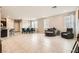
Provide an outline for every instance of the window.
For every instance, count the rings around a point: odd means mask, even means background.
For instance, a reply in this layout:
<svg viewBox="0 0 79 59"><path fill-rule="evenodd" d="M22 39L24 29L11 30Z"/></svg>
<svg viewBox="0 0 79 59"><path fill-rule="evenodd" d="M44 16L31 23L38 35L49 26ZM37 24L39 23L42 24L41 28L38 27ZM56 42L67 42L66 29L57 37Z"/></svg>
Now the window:
<svg viewBox="0 0 79 59"><path fill-rule="evenodd" d="M32 28L37 28L38 26L38 25L37 21L32 21L31 24L32 24Z"/></svg>
<svg viewBox="0 0 79 59"><path fill-rule="evenodd" d="M65 16L65 28L73 28L73 32L75 32L75 15L72 14L68 16Z"/></svg>
<svg viewBox="0 0 79 59"><path fill-rule="evenodd" d="M65 16L64 20L65 18L65 28L73 28L74 29L75 20L74 22L75 16L71 14L72 15L66 16Z"/></svg>
<svg viewBox="0 0 79 59"><path fill-rule="evenodd" d="M22 23L22 27L25 28L29 28L30 26L30 21L28 20L23 20Z"/></svg>
<svg viewBox="0 0 79 59"><path fill-rule="evenodd" d="M50 28L49 27L49 21L50 20L46 19L44 21L44 29Z"/></svg>

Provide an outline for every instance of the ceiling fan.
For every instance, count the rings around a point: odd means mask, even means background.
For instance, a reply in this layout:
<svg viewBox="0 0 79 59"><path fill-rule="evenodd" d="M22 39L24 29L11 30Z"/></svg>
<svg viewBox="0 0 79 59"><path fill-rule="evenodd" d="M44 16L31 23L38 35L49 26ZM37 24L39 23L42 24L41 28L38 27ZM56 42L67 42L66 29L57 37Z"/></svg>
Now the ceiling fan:
<svg viewBox="0 0 79 59"><path fill-rule="evenodd" d="M53 6L52 8L57 8L57 6Z"/></svg>

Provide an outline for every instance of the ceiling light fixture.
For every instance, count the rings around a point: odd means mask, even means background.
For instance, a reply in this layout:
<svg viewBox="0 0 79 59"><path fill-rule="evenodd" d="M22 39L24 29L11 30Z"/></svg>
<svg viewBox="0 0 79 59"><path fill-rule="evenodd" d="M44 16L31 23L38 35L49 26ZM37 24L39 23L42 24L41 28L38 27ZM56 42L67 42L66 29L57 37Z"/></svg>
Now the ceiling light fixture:
<svg viewBox="0 0 79 59"><path fill-rule="evenodd" d="M57 6L53 6L52 8L57 8Z"/></svg>

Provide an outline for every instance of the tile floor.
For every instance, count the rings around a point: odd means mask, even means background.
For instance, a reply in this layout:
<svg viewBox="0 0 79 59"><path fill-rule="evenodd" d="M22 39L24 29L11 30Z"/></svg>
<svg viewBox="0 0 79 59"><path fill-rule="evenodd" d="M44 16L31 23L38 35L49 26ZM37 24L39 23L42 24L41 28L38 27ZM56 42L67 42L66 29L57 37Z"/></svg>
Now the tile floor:
<svg viewBox="0 0 79 59"><path fill-rule="evenodd" d="M61 36L49 37L47 37L43 34L36 34L38 33L30 34L23 34L20 33L16 34L14 36L5 38L2 38L2 52L5 53L53 53L51 52L56 53L70 52L76 40L74 39L69 40L61 38Z"/></svg>

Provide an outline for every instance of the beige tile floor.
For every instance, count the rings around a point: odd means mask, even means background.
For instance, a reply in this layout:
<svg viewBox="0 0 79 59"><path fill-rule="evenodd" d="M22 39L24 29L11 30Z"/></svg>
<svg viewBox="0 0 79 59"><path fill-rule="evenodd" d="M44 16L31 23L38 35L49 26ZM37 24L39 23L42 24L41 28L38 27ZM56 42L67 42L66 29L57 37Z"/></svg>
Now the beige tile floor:
<svg viewBox="0 0 79 59"><path fill-rule="evenodd" d="M61 38L61 36L49 37L47 37L43 34L35 34L37 33L31 34L25 34L17 33L19 34L15 34L14 36L6 38L2 38L2 52L5 53L30 53L34 52L35 53L40 53L38 52L42 53L46 53L51 52L55 53L70 52L70 50L71 50L73 45L75 41L73 38L73 40L69 40Z"/></svg>

